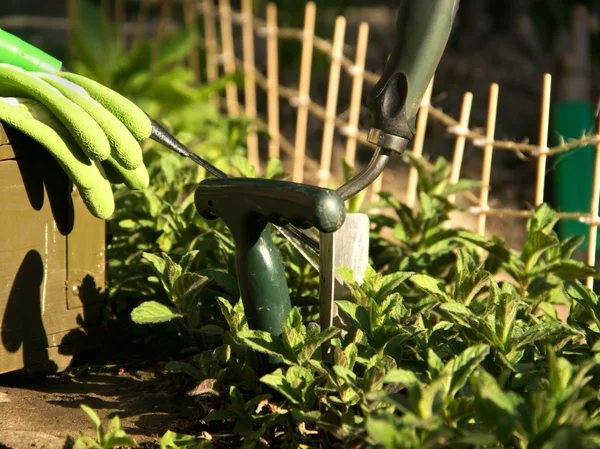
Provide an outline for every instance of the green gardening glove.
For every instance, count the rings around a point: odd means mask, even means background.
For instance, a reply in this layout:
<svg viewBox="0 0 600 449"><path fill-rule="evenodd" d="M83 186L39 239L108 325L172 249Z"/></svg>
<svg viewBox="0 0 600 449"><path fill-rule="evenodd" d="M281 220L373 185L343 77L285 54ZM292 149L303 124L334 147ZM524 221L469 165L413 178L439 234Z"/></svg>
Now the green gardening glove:
<svg viewBox="0 0 600 449"><path fill-rule="evenodd" d="M115 204L110 183L123 183L132 189L145 189L149 183L148 173L143 163L142 150L139 143L151 135L151 123L149 118L131 102L115 92L87 78L68 73L49 74L28 72L9 64L0 64L0 120L36 140L52 154L78 189L85 204L94 216L105 219L113 215Z"/></svg>

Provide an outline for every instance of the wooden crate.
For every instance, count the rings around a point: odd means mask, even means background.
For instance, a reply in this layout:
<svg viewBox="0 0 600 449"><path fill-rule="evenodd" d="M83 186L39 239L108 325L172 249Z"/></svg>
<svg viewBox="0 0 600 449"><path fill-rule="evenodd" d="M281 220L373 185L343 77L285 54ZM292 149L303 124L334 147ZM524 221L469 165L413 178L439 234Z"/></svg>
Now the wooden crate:
<svg viewBox="0 0 600 449"><path fill-rule="evenodd" d="M101 326L105 278L105 223L89 213L59 166L44 148L25 136L0 124L0 373L24 369L34 373L60 371L68 366L74 355L101 342Z"/></svg>

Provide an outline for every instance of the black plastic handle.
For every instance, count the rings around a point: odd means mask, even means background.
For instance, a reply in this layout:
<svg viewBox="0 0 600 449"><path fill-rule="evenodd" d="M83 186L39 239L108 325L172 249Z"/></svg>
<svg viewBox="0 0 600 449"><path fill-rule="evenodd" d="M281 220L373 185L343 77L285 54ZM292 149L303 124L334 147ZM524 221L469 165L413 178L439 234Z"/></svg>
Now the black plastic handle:
<svg viewBox="0 0 600 449"><path fill-rule="evenodd" d="M460 0L401 0L398 15L394 47L380 79L371 92L369 99L369 108L372 114L372 127L388 134L408 139L413 137L416 116L423 96L435 72L447 43Z"/></svg>

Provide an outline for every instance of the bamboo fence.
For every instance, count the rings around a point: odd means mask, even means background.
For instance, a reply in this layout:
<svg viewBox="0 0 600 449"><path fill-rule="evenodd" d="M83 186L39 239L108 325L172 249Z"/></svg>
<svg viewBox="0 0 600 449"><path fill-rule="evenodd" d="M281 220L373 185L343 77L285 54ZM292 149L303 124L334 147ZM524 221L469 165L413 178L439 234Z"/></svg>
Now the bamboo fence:
<svg viewBox="0 0 600 449"><path fill-rule="evenodd" d="M253 11L253 0L241 0L240 11L232 8L229 0L180 0L183 5L186 26L192 26L200 16L203 32L199 45L203 50L206 81L213 82L222 74L244 73L243 91L233 82L226 87L224 106L230 116L244 115L269 131L268 157L287 157L292 163L291 180L303 183L306 173L317 174L317 183L323 186L336 181L332 175L332 159L341 155L334 154L334 140L336 136L345 140L343 160L351 166L355 166L357 144L367 145L367 130L359 126L362 94L378 81L380 76L365 69L369 31L367 22L360 25L356 42L351 50L345 43L347 23L343 17L336 18L332 42L315 35L316 7L311 1L305 4L303 29L280 27L278 23L278 10L275 3L269 3L264 11ZM537 159L534 207L544 202L548 157L593 144L596 149L592 198L589 210L578 213L558 212L561 219L576 220L589 225L587 263L595 266L600 192L600 133L552 147L548 146L552 81L551 74L543 77L538 144L524 143L495 139L499 86L494 83L490 85L487 121L484 133L469 126L473 96L471 92L464 93L460 117L456 119L430 104L434 80L423 98L417 121L416 132L411 151L418 156L423 155L427 126L432 121L442 124L455 141L450 182L457 182L460 178L466 142L473 147L481 149L483 158L480 194L469 199L472 204L466 210L476 218L476 232L485 235L487 218L491 216L526 218L532 214L532 209L494 208L490 203L490 181L495 151L508 151L523 154ZM292 40L301 44L301 57L297 87L282 85L279 78L279 43ZM327 97L324 105L310 99L311 77L315 53L327 56L330 62ZM69 28L69 21L60 19L42 20L32 17L0 17L0 27L17 28L34 22L37 27L55 30ZM322 139L320 157L316 160L306 155L308 123L311 117L322 122ZM296 123L293 141L285 136L280 129L281 102L287 102L296 109ZM348 112L342 115L337 109L341 75L351 77L351 89ZM405 203L416 208L418 175L414 168L410 168L405 189ZM259 171L261 162L257 132L252 128L248 140L248 159ZM173 5L171 0L139 0L141 17L150 4L161 5L161 15ZM201 77L196 47L187 60L198 81ZM383 176L393 176L387 171L370 187L370 198L375 199L381 190ZM266 55L266 69L260 69L256 63L256 49L260 46ZM123 23L122 33L140 35L137 24ZM266 109L259 111L257 105L257 93L259 89L266 97ZM242 35L241 55L236 52L235 35ZM124 0L114 0L118 11L122 11ZM164 33L165 27L159 25L158 30ZM593 288L593 278L586 281Z"/></svg>

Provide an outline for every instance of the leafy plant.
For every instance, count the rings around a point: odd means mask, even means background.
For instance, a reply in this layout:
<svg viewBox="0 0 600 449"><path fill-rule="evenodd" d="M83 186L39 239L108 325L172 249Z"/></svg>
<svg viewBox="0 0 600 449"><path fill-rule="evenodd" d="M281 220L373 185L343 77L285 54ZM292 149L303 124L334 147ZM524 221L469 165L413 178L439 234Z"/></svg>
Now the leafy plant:
<svg viewBox="0 0 600 449"><path fill-rule="evenodd" d="M82 403L80 406L94 426L96 433L96 438L95 440L82 434L73 442L68 440L66 446L75 449L102 449L125 448L135 448L139 447L134 438L126 434L120 425L120 420L118 416L113 417L110 422L108 431L102 424L100 419L94 410ZM169 430L163 436L160 440L160 449L202 449L210 447L209 442L191 435L180 434Z"/></svg>
<svg viewBox="0 0 600 449"><path fill-rule="evenodd" d="M189 335L196 346L201 349L206 345L207 341L224 333L223 329L213 323L216 313L219 309L216 298L221 297L233 301L239 298L237 280L226 272L207 269L198 270L197 266L202 255L201 251L195 250L184 255L178 263L174 262L167 254L163 253L162 258L145 252L142 257L152 266L156 274L156 281L160 283L166 294L167 299L162 302L155 300L145 301L131 311L131 318L135 324L151 324L166 323L177 319L183 328Z"/></svg>
<svg viewBox="0 0 600 449"><path fill-rule="evenodd" d="M596 445L598 401L597 360L600 313L597 296L578 281L585 276L598 274L596 269L570 259L578 239L559 240L555 232L556 215L546 204L538 208L528 222L526 243L521 251L512 250L497 238L490 240L460 229L447 229L444 224L454 207L446 197L474 184L449 185L447 181L448 164L440 159L432 168L415 159L421 174L420 207L415 213L389 195L383 194L384 201L395 206L396 218L374 215L375 227L395 229L392 239L374 238L373 264L366 272L362 285L357 284L348 270L339 270L349 289L349 295L337 303L344 329L320 329L310 301L293 308L280 337L248 328L233 272L203 272L198 252L188 253L177 263L168 256L143 255L156 271L156 281L167 298L142 304L132 315L139 322L176 321L195 336L197 353L184 360L169 362L167 370L188 374L197 383L193 393L210 399L214 406L204 420L209 424L232 429L231 444L251 449L266 444L284 447L483 448L549 448L571 438L584 445ZM298 260L281 242L282 255L291 273L302 273ZM554 307L557 302L571 305L567 322L560 322ZM314 274L307 270L307 285L319 285ZM199 329L210 329L211 338L197 338ZM311 286L302 297L306 300L316 293Z"/></svg>
<svg viewBox="0 0 600 449"><path fill-rule="evenodd" d="M579 239L560 240L554 230L557 215L545 204L536 209L528 222L526 243L520 251L511 250L500 238L487 239L470 232L445 226L456 207L448 198L478 185L470 181L448 182L450 165L441 158L430 166L420 159L410 158L419 173L418 209L413 210L388 193L382 193L380 202L368 206L360 196L348 204L351 211L372 211L371 265L359 286L347 269L339 271L349 288L349 295L337 303L343 328L318 328L318 276L309 263L282 238L275 236L286 270L294 307L279 337L248 328L235 275L234 243L222 221L197 220L193 197L194 187L207 175L202 169L149 143L144 153L153 183L145 192L116 191L118 213L109 223L109 294L115 315L130 310L132 321L151 330L175 329L186 352L166 365L168 371L187 374L196 386L190 393L205 399L210 410L203 422L229 431L224 443L234 447L353 448L555 448L569 440L586 448L598 445L598 361L600 326L599 297L580 283L582 278L599 274L596 269L570 259ZM256 173L243 156L247 122L223 117L207 98L229 79L212 86L194 86L189 72L176 63L195 40L194 30L183 30L158 43L140 44L129 55L109 56L109 64L100 63L92 39L79 45L80 70L121 90L166 124L183 142L227 172L238 176L284 178L279 160L272 160L263 174ZM206 442L168 432L160 447L203 447ZM567 322L559 321L555 306L558 302L569 306ZM373 211L391 208L393 216Z"/></svg>
<svg viewBox="0 0 600 449"><path fill-rule="evenodd" d="M94 425L96 433L96 438L95 440L82 434L74 443L74 449L109 449L123 447L138 447L138 445L132 437L126 434L124 430L120 428L120 421L117 415L110 422L109 428L105 429L98 415L88 406L81 404L81 408L87 415L92 424Z"/></svg>

